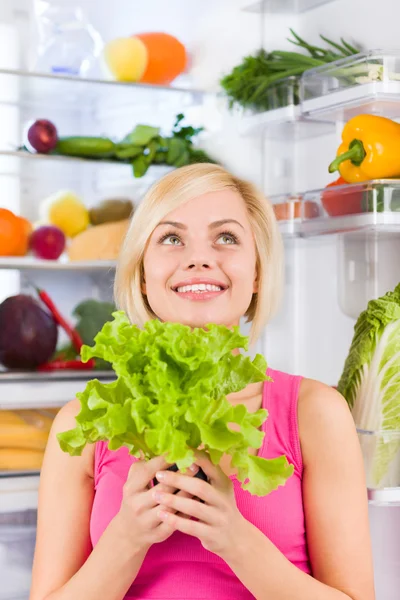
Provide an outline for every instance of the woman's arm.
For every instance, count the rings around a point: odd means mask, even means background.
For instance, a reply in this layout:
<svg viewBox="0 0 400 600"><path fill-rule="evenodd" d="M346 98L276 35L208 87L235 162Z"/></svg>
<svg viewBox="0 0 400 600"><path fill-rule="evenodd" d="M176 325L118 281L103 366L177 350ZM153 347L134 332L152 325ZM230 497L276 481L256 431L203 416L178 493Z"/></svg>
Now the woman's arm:
<svg viewBox="0 0 400 600"><path fill-rule="evenodd" d="M74 400L60 410L54 422L45 455L40 482L37 540L36 544L30 600L97 600L101 598L105 600L121 600L135 578L145 555L144 551L137 549L129 542L119 526L118 519L113 520L92 552L89 531L90 518L94 493L93 474L93 458L94 446L88 446L80 457L72 457L61 451L56 437L57 433L75 427L75 415L79 412L79 402Z"/></svg>
<svg viewBox="0 0 400 600"><path fill-rule="evenodd" d="M244 543L240 545L236 556L227 557L227 562L257 599L295 600L375 600L374 589L372 559L369 531L367 496L363 462L353 420L345 400L334 390L316 381L302 380L298 411L300 437L304 464L303 493L307 538L313 577L302 572L292 565L260 531L249 524L247 537L244 530L241 538Z"/></svg>
<svg viewBox="0 0 400 600"><path fill-rule="evenodd" d="M257 600L374 600L374 588L367 505L367 497L362 458L352 417L345 401L335 390L315 381L302 380L298 411L300 435L304 465L303 493L307 538L313 576L308 575L293 565L262 532L244 518L237 509L232 484L228 477L208 460L199 456L195 461L208 475L211 485L201 481L185 479L179 474L167 472L157 475L160 481L204 500L204 504L164 493L157 498L162 508L168 507L194 517L199 520L184 520L178 516L161 511L163 520L177 530L198 537L205 548L219 555L231 568Z"/></svg>

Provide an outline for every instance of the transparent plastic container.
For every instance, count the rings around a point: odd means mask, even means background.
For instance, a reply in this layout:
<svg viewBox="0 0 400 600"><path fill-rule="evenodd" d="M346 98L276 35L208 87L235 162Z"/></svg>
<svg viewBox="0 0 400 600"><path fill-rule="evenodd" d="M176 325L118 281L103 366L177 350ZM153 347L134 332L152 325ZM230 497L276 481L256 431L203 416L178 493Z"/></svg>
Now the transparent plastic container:
<svg viewBox="0 0 400 600"><path fill-rule="evenodd" d="M18 525L10 523L4 524L0 524L0 600L24 600L28 599L31 582L31 574L36 534L36 526L33 524L24 524Z"/></svg>
<svg viewBox="0 0 400 600"><path fill-rule="evenodd" d="M386 490L390 489L399 490L398 499L400 504L400 431L371 431L358 428L357 431L364 461L367 487L370 491L377 490ZM391 496L394 502L397 496L392 492Z"/></svg>
<svg viewBox="0 0 400 600"><path fill-rule="evenodd" d="M260 0L257 2L250 3L245 7L245 11L263 13L261 12L270 13L299 13L307 11L332 1L333 0Z"/></svg>
<svg viewBox="0 0 400 600"><path fill-rule="evenodd" d="M304 208L302 216L302 225L301 230L303 235L308 236L366 230L370 230L390 232L400 232L400 179L370 181L359 184L349 184L305 192L304 197ZM305 209L307 200L317 203L320 208L320 217L309 219Z"/></svg>
<svg viewBox="0 0 400 600"><path fill-rule="evenodd" d="M292 76L278 81L267 89L264 95L265 109L257 112L248 110L243 112L243 117L240 122L239 129L242 136L266 136L272 139L286 139L291 143L294 138L299 139L330 133L332 130L329 124L302 118L300 100L300 77Z"/></svg>
<svg viewBox="0 0 400 600"><path fill-rule="evenodd" d="M295 235L299 232L299 228L303 213L306 213L310 219L318 217L320 209L317 203L312 201L303 202L303 194L290 194L288 195L274 195L269 198L273 206L274 212L280 227L281 233L285 235Z"/></svg>
<svg viewBox="0 0 400 600"><path fill-rule="evenodd" d="M330 122L335 122L339 120L347 120L361 113L369 113L378 114L391 118L400 118L400 51L388 52L381 50L372 50L330 63L305 72L301 78L300 90L302 113L305 117Z"/></svg>

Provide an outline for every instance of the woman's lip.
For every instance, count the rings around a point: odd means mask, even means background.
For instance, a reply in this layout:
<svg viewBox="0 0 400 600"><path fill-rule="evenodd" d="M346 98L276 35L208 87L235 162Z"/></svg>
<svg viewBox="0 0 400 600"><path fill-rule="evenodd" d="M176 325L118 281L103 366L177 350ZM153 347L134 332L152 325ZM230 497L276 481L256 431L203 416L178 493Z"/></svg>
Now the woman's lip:
<svg viewBox="0 0 400 600"><path fill-rule="evenodd" d="M182 292L174 291L180 298L192 301L205 301L213 299L219 296L225 292L227 288L219 291L212 291L194 292L190 291L186 292Z"/></svg>

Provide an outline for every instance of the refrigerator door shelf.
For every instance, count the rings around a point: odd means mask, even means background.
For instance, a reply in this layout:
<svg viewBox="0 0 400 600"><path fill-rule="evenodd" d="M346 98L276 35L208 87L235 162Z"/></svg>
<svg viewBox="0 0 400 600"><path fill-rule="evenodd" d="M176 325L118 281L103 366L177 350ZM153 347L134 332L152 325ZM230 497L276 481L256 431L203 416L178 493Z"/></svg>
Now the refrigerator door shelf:
<svg viewBox="0 0 400 600"><path fill-rule="evenodd" d="M364 182L360 184L349 184L305 192L304 194L301 233L304 237L363 231L378 231L390 233L400 233L400 179L383 179ZM306 201L317 203L319 207L319 216L315 218L309 218L306 211Z"/></svg>
<svg viewBox="0 0 400 600"><path fill-rule="evenodd" d="M301 98L302 114L307 118L333 123L340 121L345 121L361 113L377 114L390 118L400 118L400 52L386 52L382 50L373 50L351 56L305 72L301 80L300 92Z"/></svg>
<svg viewBox="0 0 400 600"><path fill-rule="evenodd" d="M243 111L238 129L240 134L245 137L251 137L264 136L268 139L286 140L290 141L328 134L333 131L335 126L317 121L307 120L302 117L300 103L300 78L293 76L279 81L266 89L263 99L265 110L256 112L248 110Z"/></svg>

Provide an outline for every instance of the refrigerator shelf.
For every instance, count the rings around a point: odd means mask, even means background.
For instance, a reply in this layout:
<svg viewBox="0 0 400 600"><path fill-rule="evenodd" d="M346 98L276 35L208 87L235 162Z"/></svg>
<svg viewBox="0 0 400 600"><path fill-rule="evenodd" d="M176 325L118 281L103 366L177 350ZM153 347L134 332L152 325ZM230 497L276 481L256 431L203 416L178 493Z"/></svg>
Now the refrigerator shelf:
<svg viewBox="0 0 400 600"><path fill-rule="evenodd" d="M340 121L345 121L361 113L379 114L386 117L395 119L400 117L400 52L386 52L382 50L373 50L361 53L306 71L301 78L300 89L302 115L306 118L332 123Z"/></svg>
<svg viewBox="0 0 400 600"><path fill-rule="evenodd" d="M302 217L300 229L300 234L305 237L329 234L363 231L378 231L388 233L400 233L400 179L368 181L360 184L350 184L311 191L304 193L302 205ZM306 202L311 202L319 206L319 216L310 219L306 212Z"/></svg>
<svg viewBox="0 0 400 600"><path fill-rule="evenodd" d="M366 481L368 492L368 497L371 503L376 504L396 504L400 506L400 431L396 430L367 430L357 426L358 437L363 457ZM352 415L356 418L355 414Z"/></svg>
<svg viewBox="0 0 400 600"><path fill-rule="evenodd" d="M333 1L334 0L261 0L247 6L243 9L248 12L263 13L299 13L304 12Z"/></svg>
<svg viewBox="0 0 400 600"><path fill-rule="evenodd" d="M268 111L244 115L239 124L239 133L244 137L249 137L264 136L269 139L276 139L281 140L287 138L290 143L295 139L299 140L328 134L333 131L332 124L303 118L301 114L301 110L299 106L291 104L280 108L272 109Z"/></svg>
<svg viewBox="0 0 400 600"><path fill-rule="evenodd" d="M132 104L132 98L138 103L151 96L154 100L175 104L180 102L184 105L191 105L201 103L206 96L215 95L210 91L194 89L188 86L167 86L129 82L121 82L99 78L83 78L60 74L41 73L24 70L0 69L0 104L4 104L20 106L43 106L44 101L47 105L55 105L57 110L66 108L80 112L91 111L93 104L103 107L114 107Z"/></svg>
<svg viewBox="0 0 400 600"><path fill-rule="evenodd" d="M291 143L294 139L300 139L329 133L334 129L332 125L317 121L307 120L302 117L300 103L300 78L296 76L291 76L278 81L267 89L263 97L265 110L259 111L244 110L239 125L239 132L243 137L264 136L270 139L282 139L287 138Z"/></svg>
<svg viewBox="0 0 400 600"><path fill-rule="evenodd" d="M377 490L375 489L368 489L368 499L370 504L378 506L395 507L400 507L400 487L395 488L389 488Z"/></svg>
<svg viewBox="0 0 400 600"><path fill-rule="evenodd" d="M0 257L0 270L40 271L57 271L70 272L74 273L78 271L81 272L94 272L101 271L101 272L114 270L116 266L116 261L109 260L87 261L69 261L66 258L58 260L50 260L38 259L32 256L25 256L23 257Z"/></svg>
<svg viewBox="0 0 400 600"><path fill-rule="evenodd" d="M115 375L113 371L91 371L85 374L81 371L64 372L60 371L52 373L19 372L0 372L1 393L0 402L0 410L10 410L40 408L55 408L60 407L76 397L76 393L83 391L88 381L95 378L104 383L115 381Z"/></svg>
<svg viewBox="0 0 400 600"><path fill-rule="evenodd" d="M61 163L70 164L76 162L83 164L97 165L103 169L104 167L121 168L129 169L132 173L132 166L127 162L123 162L113 159L97 159L50 154L36 153L32 153L26 150L22 150L0 149L0 158L16 158L24 160L45 161L49 162L54 161ZM162 174L158 176L161 176L165 173L173 170L173 167L165 165L152 165L146 174L141 178L134 178L133 173L132 174L132 181L140 181L146 177L148 172L157 172ZM2 166L0 170L4 170Z"/></svg>

